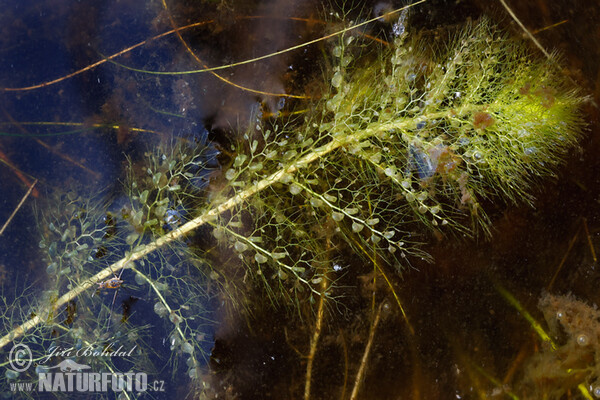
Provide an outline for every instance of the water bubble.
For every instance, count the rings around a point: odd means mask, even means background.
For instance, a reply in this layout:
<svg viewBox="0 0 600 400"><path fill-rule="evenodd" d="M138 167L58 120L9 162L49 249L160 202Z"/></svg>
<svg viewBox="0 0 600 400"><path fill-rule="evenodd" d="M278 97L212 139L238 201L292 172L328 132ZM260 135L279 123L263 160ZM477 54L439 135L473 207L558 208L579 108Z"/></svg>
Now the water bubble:
<svg viewBox="0 0 600 400"><path fill-rule="evenodd" d="M157 173L153 175L152 179L153 183L155 186L159 186L160 180L161 176L162 178L162 174L161 172L157 172Z"/></svg>
<svg viewBox="0 0 600 400"><path fill-rule="evenodd" d="M126 237L126 243L129 245L131 245L139 238L139 234L135 232L130 234Z"/></svg>
<svg viewBox="0 0 600 400"><path fill-rule="evenodd" d="M262 254L258 253L256 253L254 259L255 257L255 261L260 264L264 263L268 260L267 257Z"/></svg>
<svg viewBox="0 0 600 400"><path fill-rule="evenodd" d="M236 156L236 157L233 164L234 167L238 167L242 165L243 165L247 158L247 155L245 154L240 154Z"/></svg>
<svg viewBox="0 0 600 400"><path fill-rule="evenodd" d="M342 220L344 216L344 214L339 212L332 212L332 219L337 222L338 222Z"/></svg>
<svg viewBox="0 0 600 400"><path fill-rule="evenodd" d="M357 233L361 231L364 227L365 226L361 224L356 222L353 222L352 225L352 231Z"/></svg>
<svg viewBox="0 0 600 400"><path fill-rule="evenodd" d="M338 88L341 86L343 78L341 73L338 70L334 75L331 81L331 83L333 87Z"/></svg>
<svg viewBox="0 0 600 400"><path fill-rule="evenodd" d="M192 345L188 342L184 342L182 346L182 350L184 353L191 354L193 353L194 349L193 345Z"/></svg>
<svg viewBox="0 0 600 400"><path fill-rule="evenodd" d="M178 325L182 320L182 319L177 313L172 311L169 315L169 319L173 324Z"/></svg>
<svg viewBox="0 0 600 400"><path fill-rule="evenodd" d="M160 302L156 302L154 306L154 312L161 317L163 317L167 315L168 311L164 305Z"/></svg>
<svg viewBox="0 0 600 400"><path fill-rule="evenodd" d="M239 241L236 241L234 245L235 250L239 253L241 253L247 250L248 248L247 244L244 243Z"/></svg>
<svg viewBox="0 0 600 400"><path fill-rule="evenodd" d="M313 207L318 208L322 206L323 206L324 202L321 199L314 197L310 199L310 203Z"/></svg>
<svg viewBox="0 0 600 400"><path fill-rule="evenodd" d="M252 164L248 167L249 169L249 171L254 172L261 171L259 170L263 169L263 165L261 162L257 162Z"/></svg>
<svg viewBox="0 0 600 400"><path fill-rule="evenodd" d="M337 201L337 197L329 194L324 194L323 196L328 202L332 203Z"/></svg>
<svg viewBox="0 0 600 400"><path fill-rule="evenodd" d="M19 372L8 369L7 369L5 373L5 377L10 380L15 379L19 376Z"/></svg>
<svg viewBox="0 0 600 400"><path fill-rule="evenodd" d="M292 195L296 195L300 193L301 193L302 189L300 186L296 184L292 184L291 186L290 184L289 190Z"/></svg>
<svg viewBox="0 0 600 400"><path fill-rule="evenodd" d="M589 337L585 334L581 334L577 336L577 344L581 346L587 346L590 342L590 341Z"/></svg>
<svg viewBox="0 0 600 400"><path fill-rule="evenodd" d="M139 198L141 203L144 204L146 203L148 198L149 192L148 190L144 190L140 195L140 197Z"/></svg>
<svg viewBox="0 0 600 400"><path fill-rule="evenodd" d="M379 218L373 218L371 219L367 219L366 222L368 225L372 226L376 225L379 221Z"/></svg>
<svg viewBox="0 0 600 400"><path fill-rule="evenodd" d="M146 282L145 278L141 275L142 274L136 273L134 280L138 285L142 285L146 283Z"/></svg>
<svg viewBox="0 0 600 400"><path fill-rule="evenodd" d="M225 178L228 180L233 180L236 176L236 170L232 168L231 168L229 169L228 169L225 175Z"/></svg>
<svg viewBox="0 0 600 400"><path fill-rule="evenodd" d="M46 271L47 273L51 275L55 274L57 269L57 264L55 263L51 263L53 264L48 265Z"/></svg>
<svg viewBox="0 0 600 400"><path fill-rule="evenodd" d="M281 280L286 280L288 277L287 272L286 274L283 270L279 269L277 273L278 278Z"/></svg>

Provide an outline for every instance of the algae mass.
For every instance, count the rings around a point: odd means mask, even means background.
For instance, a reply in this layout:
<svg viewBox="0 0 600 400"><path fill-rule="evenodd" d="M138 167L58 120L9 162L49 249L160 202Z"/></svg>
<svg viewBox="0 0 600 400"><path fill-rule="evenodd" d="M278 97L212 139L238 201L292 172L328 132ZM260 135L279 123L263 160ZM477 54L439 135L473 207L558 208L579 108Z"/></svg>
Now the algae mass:
<svg viewBox="0 0 600 400"><path fill-rule="evenodd" d="M489 233L490 222L482 206L482 202L532 202L536 183L552 175L569 150L576 145L584 125L579 109L583 98L557 69L555 59L542 59L483 19L452 34L445 44L433 39L433 33L399 30L391 43L379 44L350 29L326 45L329 66L321 99L297 106L305 111L294 116L252 120L217 165L215 146L204 139L184 138L166 142L147 154L147 165L136 168L130 163L122 198L106 203L72 192L56 194L56 200L40 211L40 247L46 254L48 285L42 296L31 300L26 293L17 300L18 317L4 313L4 327L12 327L20 317L22 326L5 333L0 348L16 341L29 345L39 361L49 348L135 348L134 356L121 364L105 358L84 359L96 370L149 372L162 367L149 357L157 337L167 338L172 370L185 373L199 392L208 352L203 343L209 321L206 307L215 296L251 308L242 297L257 289L272 302L295 310L328 297L338 302L334 274L338 266L356 258L379 265L383 271L401 273L415 257L428 258L423 246L433 232ZM135 296L151 302L164 323L156 328L141 323L134 325L125 317L113 321L112 304L105 291L122 287L118 280L135 287ZM17 376L21 380L34 379L34 369ZM232 273L243 265L243 278Z"/></svg>

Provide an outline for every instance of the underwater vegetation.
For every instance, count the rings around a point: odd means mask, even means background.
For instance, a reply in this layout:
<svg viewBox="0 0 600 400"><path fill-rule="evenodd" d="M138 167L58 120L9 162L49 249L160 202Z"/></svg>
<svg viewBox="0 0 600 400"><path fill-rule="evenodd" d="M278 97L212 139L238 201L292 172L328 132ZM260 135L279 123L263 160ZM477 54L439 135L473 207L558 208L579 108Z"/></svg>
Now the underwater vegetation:
<svg viewBox="0 0 600 400"><path fill-rule="evenodd" d="M534 395L540 397L552 399L559 399L570 389L581 383L591 388L594 397L600 397L599 364L599 356L600 312L595 308L577 299L572 295L560 296L544 293L539 302L539 306L549 327L550 336L556 339L557 344L547 346L540 352L531 357L524 369L524 382L522 386L525 398L530 398Z"/></svg>
<svg viewBox="0 0 600 400"><path fill-rule="evenodd" d="M35 373L43 370L48 349L87 348L103 351L134 349L129 358L90 357L80 360L98 371L160 371L167 362L173 377L182 371L193 397L204 392L210 348L204 343L214 328L208 310L213 302L227 302L251 314L253 306L250 296L259 292L269 307L281 307L314 324L307 360L305 386L297 391L310 399L313 362L327 308L344 308L342 289L337 283L341 266L371 264L375 275L384 277L387 296L372 294L375 313L369 342L392 308L405 312L391 281L411 266L411 260L429 258L424 245L437 235L489 235L491 222L484 204L532 203L537 184L552 176L581 137L584 124L580 108L585 98L558 70L559 58L542 58L485 19L441 32L414 32L404 26L406 15L402 13L391 42L374 42L349 24L323 46L327 64L321 97L297 102L298 112L263 119L256 115L225 149L206 140L182 137L162 141L139 162L130 161L120 194L103 201L85 194L85 190L58 191L39 211L40 250L46 261L47 284L42 293L30 297L28 291L5 309L0 349L16 342L27 344L33 351L36 369L19 374L6 368L3 381L35 380ZM574 368L558 356L597 345L597 328L574 326L574 319L558 319L569 338L562 353L538 354L544 364L560 363L562 368ZM581 305L548 295L540 303L543 310L555 315ZM154 327L143 313L129 316L128 307L140 300L151 303L162 324ZM590 350L583 355L591 360L578 368L587 370L574 382L597 379L597 371L589 371L597 354ZM370 346L368 345L350 398L357 398ZM116 290L132 293L120 314L115 309ZM445 41L432 40L440 35L449 38Z"/></svg>

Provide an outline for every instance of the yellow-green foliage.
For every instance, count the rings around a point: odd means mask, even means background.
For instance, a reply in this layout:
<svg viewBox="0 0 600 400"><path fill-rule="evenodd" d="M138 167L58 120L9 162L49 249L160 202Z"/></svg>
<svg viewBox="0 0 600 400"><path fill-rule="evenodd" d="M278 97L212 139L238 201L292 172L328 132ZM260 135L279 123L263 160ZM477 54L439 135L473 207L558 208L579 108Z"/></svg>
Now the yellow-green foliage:
<svg viewBox="0 0 600 400"><path fill-rule="evenodd" d="M47 252L49 290L31 310L44 317L1 337L0 348L29 330L28 342L40 353L45 342L55 341L76 346L95 341L144 345L136 330L110 322L110 299L94 295L93 285L125 270L122 278L154 303L154 311L164 319L171 350L185 357L189 376L197 376L197 362L201 357L203 294L210 281L198 278L203 273L227 286L231 280L227 268L211 272L183 240L184 235L209 223L221 251L213 260L240 260L249 275L263 281L272 298L292 302L321 295L324 290L333 295L330 270L359 256L368 261L385 260L401 271L413 256L426 257L418 245L421 230L433 229L466 231L489 223L479 204L482 198L530 202L533 184L550 174L579 137L583 124L578 108L583 99L569 87L552 61L538 58L485 22L467 27L441 50L428 35L412 37L404 33L388 46L378 45L359 35L347 34L330 46L329 92L300 120L260 124L247 132L234 148L233 158L210 190L195 179L209 170L205 158L196 158L210 146L202 142L194 151L180 143L153 151L144 167L130 172L126 187L127 205L107 214L107 207L66 196L43 218L41 247ZM68 324L69 310L61 308L76 297L78 312ZM51 336L55 328L63 335L56 339Z"/></svg>
<svg viewBox="0 0 600 400"><path fill-rule="evenodd" d="M421 254L414 242L415 221L428 228L466 230L480 226L487 230L488 221L479 204L485 196L511 202L532 200L532 184L550 175L579 137L583 124L578 108L582 99L555 67L555 61L536 58L520 43L513 41L484 21L467 27L442 49L436 48L428 34L411 39L405 33L388 46L379 47L356 36L344 36L331 49L333 68L330 75L331 90L303 122L265 128L257 126L254 132L246 134L225 177L228 183L218 196L230 197L242 195L266 180L265 187L239 204L236 210L214 223L216 236L237 252L249 269L266 279L270 288L287 280L289 291L297 291L298 283L307 284L314 293L326 270L311 268L312 260L324 259L325 238L335 237L344 241L365 259L382 256L402 269L409 254ZM470 217L474 226L463 225Z"/></svg>

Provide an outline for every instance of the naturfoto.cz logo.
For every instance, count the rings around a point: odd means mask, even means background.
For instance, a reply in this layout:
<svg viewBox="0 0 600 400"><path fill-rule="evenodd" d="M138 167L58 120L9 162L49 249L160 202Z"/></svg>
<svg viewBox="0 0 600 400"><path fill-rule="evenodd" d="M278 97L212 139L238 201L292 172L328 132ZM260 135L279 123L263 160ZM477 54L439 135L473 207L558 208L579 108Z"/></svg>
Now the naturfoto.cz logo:
<svg viewBox="0 0 600 400"><path fill-rule="evenodd" d="M164 391L164 381L155 381L148 383L147 373L92 372L89 365L78 363L71 358L67 358L54 366L43 365L52 357L70 357L74 355L103 357L126 356L131 355L133 348L128 352L120 348L116 351L109 352L88 350L73 352L72 348L63 349L53 348L51 353L42 359L36 369L38 376L38 383L36 388L32 382L10 382L12 392L23 391L31 392L35 390L42 392L106 392L110 390L115 392L128 391L144 392L149 391ZM8 371L6 375L11 380L16 379L20 373L25 372L33 363L32 353L28 346L23 343L13 346L9 355L9 363L12 369Z"/></svg>

